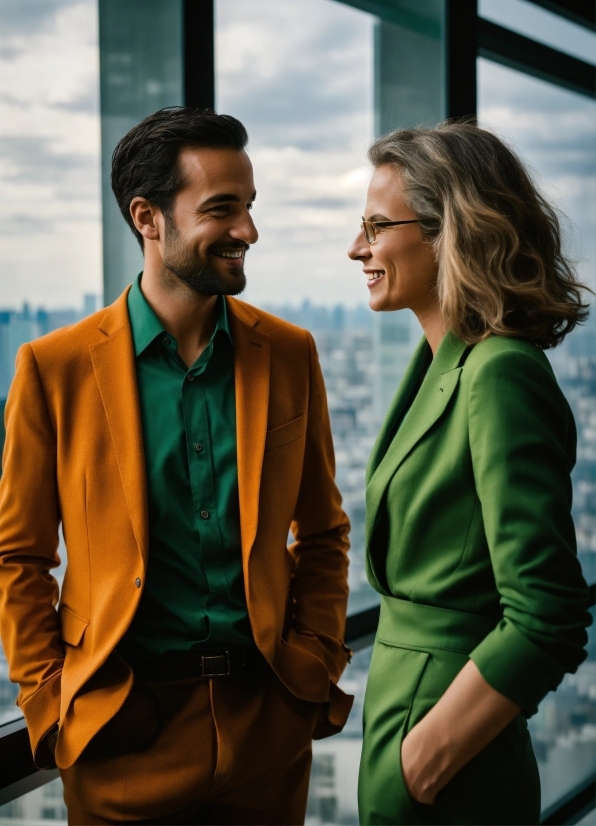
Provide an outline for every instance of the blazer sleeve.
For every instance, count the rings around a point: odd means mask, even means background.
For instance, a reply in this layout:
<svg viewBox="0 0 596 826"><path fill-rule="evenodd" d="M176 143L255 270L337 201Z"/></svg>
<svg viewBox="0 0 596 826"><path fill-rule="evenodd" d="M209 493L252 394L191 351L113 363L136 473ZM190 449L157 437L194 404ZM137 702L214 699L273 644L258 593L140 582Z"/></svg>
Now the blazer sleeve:
<svg viewBox="0 0 596 826"><path fill-rule="evenodd" d="M592 622L587 607L587 588L576 553L575 532L571 514L572 490L570 474L575 460L576 433L573 416L545 357L523 350L508 350L493 354L478 368L470 386L469 427L474 476L504 618L470 655L487 682L518 705L530 716L546 693L556 688L566 672L574 672L585 657L586 627Z"/></svg>
<svg viewBox="0 0 596 826"><path fill-rule="evenodd" d="M34 354L30 345L24 345L18 352L16 374L10 389L5 411L6 439L3 457L3 472L0 484L0 631L12 681L21 685L18 701L27 722L33 751L40 768L50 764L37 747L59 718L61 674L64 655L57 612L58 584L49 571L59 564L58 545L59 510L56 477L56 440Z"/></svg>
<svg viewBox="0 0 596 826"><path fill-rule="evenodd" d="M343 643L348 595L347 560L349 521L341 506L341 497L334 480L335 470L334 453L324 384L313 338L307 333L310 362L310 380L305 448L301 484L291 529L295 540L290 549L295 561L295 573L292 583L292 634L301 635L300 645L309 649L324 661L333 683L337 683L350 653Z"/></svg>

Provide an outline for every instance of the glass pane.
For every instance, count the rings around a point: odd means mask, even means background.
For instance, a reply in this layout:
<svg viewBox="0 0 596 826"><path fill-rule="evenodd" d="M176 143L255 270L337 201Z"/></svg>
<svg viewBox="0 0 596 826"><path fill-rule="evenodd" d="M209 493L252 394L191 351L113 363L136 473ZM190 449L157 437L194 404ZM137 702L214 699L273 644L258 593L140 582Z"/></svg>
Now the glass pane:
<svg viewBox="0 0 596 826"><path fill-rule="evenodd" d="M365 687L372 653L372 646L355 654L339 684L342 689L356 698L347 723L340 735L323 740L313 742L313 761L306 819L306 826L318 826L322 824L359 824L357 796L358 771L362 746L362 717Z"/></svg>
<svg viewBox="0 0 596 826"><path fill-rule="evenodd" d="M143 268L143 260L139 245L122 217L110 187L111 156L117 143L130 129L144 118L163 107L181 105L183 101L182 56L183 0L152 0L149 14L146 0L127 0L123 3L112 0L99 0L99 22L101 65L101 115L104 283L106 304L112 303Z"/></svg>
<svg viewBox="0 0 596 826"><path fill-rule="evenodd" d="M478 9L480 16L525 36L590 63L596 63L596 35L581 25L577 25L526 0L480 0Z"/></svg>
<svg viewBox="0 0 596 826"><path fill-rule="evenodd" d="M577 826L596 826L596 808L594 808L586 814L581 820L577 821Z"/></svg>
<svg viewBox="0 0 596 826"><path fill-rule="evenodd" d="M444 30L444 3L440 0L427 0L423 6L410 0L397 0L393 5L392 22L378 21L375 28L375 84L376 134L384 134L394 129L435 124L443 120L445 109L444 91L445 87L443 38ZM378 429L382 422L416 346L422 335L422 330L414 314L409 309L398 313L373 313L373 355L375 370L373 413Z"/></svg>
<svg viewBox="0 0 596 826"><path fill-rule="evenodd" d="M328 389L337 462L337 477L352 524L350 611L356 611L379 600L367 583L364 574L364 470L377 430L373 409L372 313L367 309L365 280L345 254L360 222L367 174L366 151L374 133L373 70L374 17L331 0L304 0L299 5L291 0L216 0L216 99L218 111L232 114L244 122L250 135L249 152L255 168L257 198L253 215L261 237L248 254L246 299L314 332Z"/></svg>
<svg viewBox="0 0 596 826"><path fill-rule="evenodd" d="M51 311L63 307L81 313L84 293L100 293L101 273L98 45L96 0L73 3L60 0L49 3L1 3L0 8L0 182L2 193L0 204L0 309L13 313L8 347L2 335L2 361L13 356L15 347L35 334L38 306ZM7 321L2 313L2 332Z"/></svg>
<svg viewBox="0 0 596 826"><path fill-rule="evenodd" d="M63 798L62 782L59 777L54 780L30 792L15 800L0 806L0 826L37 826L44 823L53 824L53 826L66 826L67 818L67 813Z"/></svg>
<svg viewBox="0 0 596 826"><path fill-rule="evenodd" d="M379 136L394 129L433 124L443 120L445 108L444 94L445 90L443 37L444 31L444 0L425 0L424 4L410 0L393 0L391 21L379 20L375 28L375 80L376 132Z"/></svg>
<svg viewBox="0 0 596 826"><path fill-rule="evenodd" d="M542 805L545 810L585 779L596 772L596 631L593 625L589 631L588 659L580 667L576 674L566 676L556 692L548 694L540 706L538 713L528 721L540 772L542 791Z"/></svg>
<svg viewBox="0 0 596 826"><path fill-rule="evenodd" d="M567 249L576 262L581 279L593 289L596 285L596 111L595 102L485 60L479 60L479 115L482 123L495 129L513 144L531 166L546 195L571 219L564 224ZM556 693L548 695L537 714L530 722L542 780L544 807L550 805L596 768L596 653L592 628L589 656L576 675L567 676ZM576 524L579 555L587 580L594 583L596 576L596 307L586 325L573 332L558 349L547 352L562 387L574 411L578 432L577 463L574 472L574 519Z"/></svg>
<svg viewBox="0 0 596 826"><path fill-rule="evenodd" d="M0 4L0 180L3 196L0 202L0 350L0 412L3 423L4 401L13 375L16 352L21 344L91 313L100 306L101 282L101 250L99 76L97 0L81 0L75 4L59 0L48 4L8 3ZM0 722L7 722L22 715L15 703L17 688L8 681L7 666L0 648Z"/></svg>
<svg viewBox="0 0 596 826"><path fill-rule="evenodd" d="M250 137L249 152L254 165L258 195L253 213L261 238L248 255L249 285L244 297L258 305L299 303L307 299L316 305L333 306L340 300L347 305L363 303L363 284L345 253L359 225L367 170L366 151L373 136L373 31L375 18L331 0L276 0L216 0L216 102L218 111L234 114L246 125Z"/></svg>

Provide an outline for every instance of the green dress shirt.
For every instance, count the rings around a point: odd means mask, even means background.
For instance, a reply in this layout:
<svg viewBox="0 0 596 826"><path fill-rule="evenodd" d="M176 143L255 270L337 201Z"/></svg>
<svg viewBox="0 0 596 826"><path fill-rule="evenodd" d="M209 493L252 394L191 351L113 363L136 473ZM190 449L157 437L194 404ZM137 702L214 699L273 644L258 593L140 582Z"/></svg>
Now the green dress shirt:
<svg viewBox="0 0 596 826"><path fill-rule="evenodd" d="M135 354L147 478L149 533L149 557L144 590L137 613L119 648L124 657L134 658L190 649L195 645L215 648L251 644L252 638L245 597L240 538L233 348L224 298L219 299L216 326L208 346L189 370L179 356L175 339L164 328L142 294L140 275L127 297Z"/></svg>

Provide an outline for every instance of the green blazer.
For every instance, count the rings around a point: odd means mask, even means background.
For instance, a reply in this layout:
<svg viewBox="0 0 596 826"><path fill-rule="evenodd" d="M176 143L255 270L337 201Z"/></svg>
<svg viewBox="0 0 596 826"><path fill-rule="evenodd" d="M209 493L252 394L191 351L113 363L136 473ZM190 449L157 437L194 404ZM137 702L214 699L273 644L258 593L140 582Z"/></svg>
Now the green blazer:
<svg viewBox="0 0 596 826"><path fill-rule="evenodd" d="M587 588L577 558L574 526L571 515L572 490L570 474L575 461L576 433L572 414L543 351L527 341L494 336L471 348L448 332L433 360L425 338L421 341L400 386L372 452L367 474L367 573L372 586L382 594L498 620L496 625L470 654L486 681L530 715L547 692L556 688L566 671L574 672L585 657L586 629L592 620L587 610Z"/></svg>

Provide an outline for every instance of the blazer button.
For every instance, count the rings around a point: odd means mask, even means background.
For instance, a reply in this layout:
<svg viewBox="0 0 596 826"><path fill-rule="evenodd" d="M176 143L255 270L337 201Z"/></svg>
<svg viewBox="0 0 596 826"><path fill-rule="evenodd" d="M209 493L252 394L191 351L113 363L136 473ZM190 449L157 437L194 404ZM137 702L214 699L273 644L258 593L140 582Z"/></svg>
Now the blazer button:
<svg viewBox="0 0 596 826"><path fill-rule="evenodd" d="M135 586L138 588L140 588L142 583L140 578L137 577L135 580Z"/></svg>
<svg viewBox="0 0 596 826"><path fill-rule="evenodd" d="M205 510L204 510L200 512L200 516L204 519L208 519L209 517L209 512Z"/></svg>

